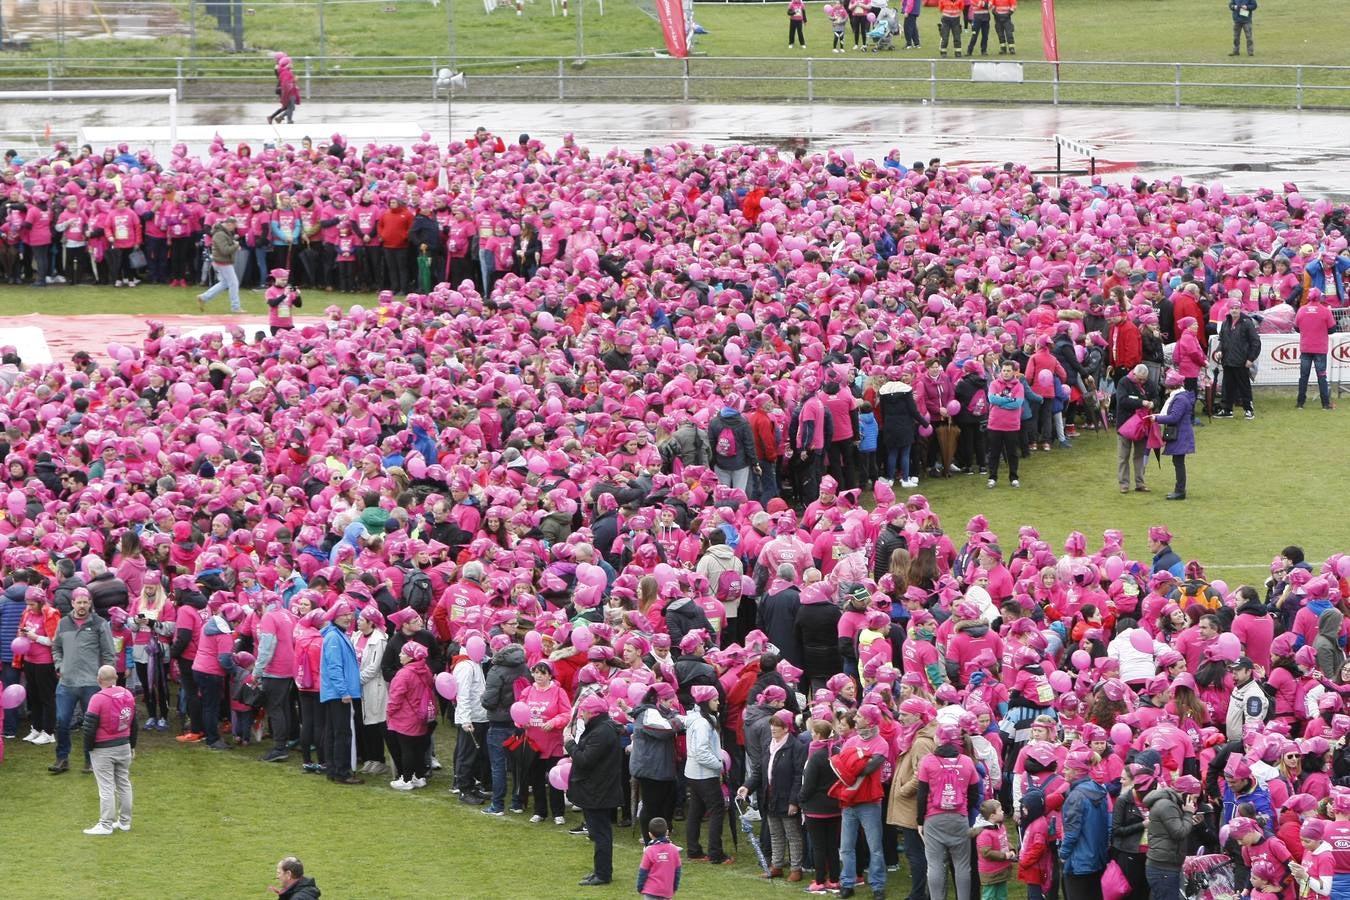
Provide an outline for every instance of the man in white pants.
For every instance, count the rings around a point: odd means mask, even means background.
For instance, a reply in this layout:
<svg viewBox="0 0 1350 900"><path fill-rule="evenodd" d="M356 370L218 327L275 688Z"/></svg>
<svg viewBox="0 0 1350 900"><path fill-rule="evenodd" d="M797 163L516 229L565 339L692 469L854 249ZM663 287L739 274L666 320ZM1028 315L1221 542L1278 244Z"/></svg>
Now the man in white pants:
<svg viewBox="0 0 1350 900"><path fill-rule="evenodd" d="M110 835L115 830L130 831L133 795L129 772L137 737L135 698L130 691L118 685L115 667L106 665L98 669L97 678L100 690L89 701L84 718L84 735L85 751L89 754L99 793L100 811L99 821L83 832L88 835Z"/></svg>
<svg viewBox="0 0 1350 900"><path fill-rule="evenodd" d="M211 233L211 251L213 268L217 277L217 282L205 292L197 297L199 308L204 311L206 303L223 291L228 290L231 312L241 312L238 274L234 266L235 258L240 246L236 233L236 219L231 216L227 216L216 223Z"/></svg>

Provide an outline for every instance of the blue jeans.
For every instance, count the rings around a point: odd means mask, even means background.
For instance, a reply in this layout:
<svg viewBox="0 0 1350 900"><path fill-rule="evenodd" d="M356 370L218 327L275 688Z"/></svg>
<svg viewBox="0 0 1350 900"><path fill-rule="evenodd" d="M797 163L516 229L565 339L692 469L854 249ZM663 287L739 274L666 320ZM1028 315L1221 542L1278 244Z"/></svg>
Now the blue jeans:
<svg viewBox="0 0 1350 900"><path fill-rule="evenodd" d="M71 739L70 735L71 723L77 703L82 709L99 690L97 685L93 685L69 689L65 684L58 684L56 690L56 757L58 761L68 759L71 749Z"/></svg>
<svg viewBox="0 0 1350 900"><path fill-rule="evenodd" d="M779 496L779 490L777 482L777 461L760 460L760 466L761 470L759 475L753 477L753 489L752 498L758 501L762 506L766 506L773 499Z"/></svg>
<svg viewBox="0 0 1350 900"><path fill-rule="evenodd" d="M1156 868L1152 866L1146 866L1145 873L1151 900L1180 900L1181 894L1181 872Z"/></svg>
<svg viewBox="0 0 1350 900"><path fill-rule="evenodd" d="M212 264L218 279L217 283L200 295L203 302L208 302L216 296L223 292L228 291L231 311L236 312L240 311L239 282L235 268L233 264L227 265Z"/></svg>
<svg viewBox="0 0 1350 900"><path fill-rule="evenodd" d="M485 300L490 294L493 276L496 268L495 255L491 250L480 250L478 256L482 288L482 296Z"/></svg>
<svg viewBox="0 0 1350 900"><path fill-rule="evenodd" d="M490 808L495 811L504 811L505 803L508 762L508 752L502 743L511 736L514 730L510 725L491 723L487 733L487 745L492 783L492 794Z"/></svg>
<svg viewBox="0 0 1350 900"><path fill-rule="evenodd" d="M21 670L15 668L9 663L0 663L0 689L20 682ZM5 709L3 713L3 735L17 735L19 715L19 708Z"/></svg>
<svg viewBox="0 0 1350 900"><path fill-rule="evenodd" d="M1298 386L1297 406L1302 407L1306 401L1307 389L1311 371L1315 367L1321 404L1324 408L1330 406L1330 395L1327 377L1327 354L1305 353L1300 355L1300 376Z"/></svg>
<svg viewBox="0 0 1350 900"><path fill-rule="evenodd" d="M886 883L886 866L882 845L883 818L880 802L852 806L842 808L840 855L841 865L841 887L853 887L856 883L856 841L859 824L863 829L870 856L867 877L869 886L875 891L883 891Z"/></svg>
<svg viewBox="0 0 1350 900"><path fill-rule="evenodd" d="M898 463L902 480L907 480L910 476L911 453L912 445L907 445L903 447L888 447L886 453L886 478L893 481L896 475Z"/></svg>
<svg viewBox="0 0 1350 900"><path fill-rule="evenodd" d="M259 288L264 288L269 275L268 260L270 249L270 244L261 244L252 248L256 268L258 269Z"/></svg>

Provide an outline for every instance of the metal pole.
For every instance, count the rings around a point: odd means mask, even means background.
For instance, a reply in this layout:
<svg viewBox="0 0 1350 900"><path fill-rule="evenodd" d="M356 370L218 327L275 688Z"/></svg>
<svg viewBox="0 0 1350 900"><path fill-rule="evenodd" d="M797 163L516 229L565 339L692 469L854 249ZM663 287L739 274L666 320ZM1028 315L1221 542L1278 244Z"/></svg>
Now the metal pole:
<svg viewBox="0 0 1350 900"><path fill-rule="evenodd" d="M578 0L577 7L577 57L579 60L584 59L585 54L584 49L584 12L585 0Z"/></svg>
<svg viewBox="0 0 1350 900"><path fill-rule="evenodd" d="M683 60L682 92L684 101L687 102L690 97L689 89L690 73L690 67L689 60L686 56Z"/></svg>
<svg viewBox="0 0 1350 900"><path fill-rule="evenodd" d="M1303 102L1303 65L1296 65L1296 108L1301 110Z"/></svg>
<svg viewBox="0 0 1350 900"><path fill-rule="evenodd" d="M177 125L178 121L177 110L178 94L174 93L169 96L169 139L170 145L177 144Z"/></svg>
<svg viewBox="0 0 1350 900"><path fill-rule="evenodd" d="M456 49L454 19L453 13L454 5L454 0L446 0L448 40L448 49L449 61L448 66L453 74L455 70L455 61Z"/></svg>
<svg viewBox="0 0 1350 900"><path fill-rule="evenodd" d="M1057 63L1054 70L1054 77L1052 83L1052 101L1053 105L1058 105L1059 100L1060 82L1060 69Z"/></svg>
<svg viewBox="0 0 1350 900"><path fill-rule="evenodd" d="M558 61L558 98L561 102L565 97L564 85L565 71L565 62L561 57Z"/></svg>
<svg viewBox="0 0 1350 900"><path fill-rule="evenodd" d="M808 102L812 102L814 98L813 59L809 57L806 61L806 76L807 98Z"/></svg>
<svg viewBox="0 0 1350 900"><path fill-rule="evenodd" d="M311 99L312 57L305 57L304 75L305 85L305 98L307 101Z"/></svg>
<svg viewBox="0 0 1350 900"><path fill-rule="evenodd" d="M937 64L936 60L930 60L930 102L935 103L937 98Z"/></svg>
<svg viewBox="0 0 1350 900"><path fill-rule="evenodd" d="M1174 106L1180 107L1182 102L1182 89L1181 84L1182 72L1180 64L1174 64Z"/></svg>
<svg viewBox="0 0 1350 900"><path fill-rule="evenodd" d="M195 62L196 36L196 0L190 0L189 9L189 52L190 56Z"/></svg>
<svg viewBox="0 0 1350 900"><path fill-rule="evenodd" d="M176 77L177 95L184 95L184 80L183 59L179 56L176 60Z"/></svg>

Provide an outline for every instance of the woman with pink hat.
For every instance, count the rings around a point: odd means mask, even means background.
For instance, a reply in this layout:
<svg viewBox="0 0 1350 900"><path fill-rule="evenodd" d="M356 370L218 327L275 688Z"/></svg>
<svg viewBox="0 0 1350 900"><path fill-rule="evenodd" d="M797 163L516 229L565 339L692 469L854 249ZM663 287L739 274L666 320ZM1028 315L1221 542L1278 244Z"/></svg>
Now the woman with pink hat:
<svg viewBox="0 0 1350 900"><path fill-rule="evenodd" d="M422 644L410 641L399 648L399 669L389 687L386 715L389 734L398 749L395 761L398 776L389 786L395 790L408 791L425 786L427 773L427 751L429 724L438 716L432 675L427 665L428 651Z"/></svg>
<svg viewBox="0 0 1350 900"><path fill-rule="evenodd" d="M572 762L567 790L570 800L582 809L585 818L587 833L594 846L592 872L580 880L581 886L597 886L611 883L613 876L612 858L613 834L610 818L615 808L622 803L621 772L624 766L623 750L619 727L610 718L608 703L601 696L593 694L582 700L578 712L586 724L579 740L566 740L564 747Z"/></svg>

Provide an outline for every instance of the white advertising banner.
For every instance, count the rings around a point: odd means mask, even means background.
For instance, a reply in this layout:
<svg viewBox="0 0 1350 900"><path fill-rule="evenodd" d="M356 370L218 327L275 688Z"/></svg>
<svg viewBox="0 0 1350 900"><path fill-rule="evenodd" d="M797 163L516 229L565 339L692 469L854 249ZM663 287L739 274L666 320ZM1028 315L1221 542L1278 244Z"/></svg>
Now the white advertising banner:
<svg viewBox="0 0 1350 900"><path fill-rule="evenodd" d="M1262 347L1253 384L1261 386L1297 385L1300 373L1299 334L1260 334ZM1333 334L1329 336L1328 370L1330 381L1340 381L1336 375L1346 366L1350 364L1350 334ZM1218 336L1210 337L1210 358L1213 365L1219 365ZM1315 373L1309 379L1315 382Z"/></svg>

